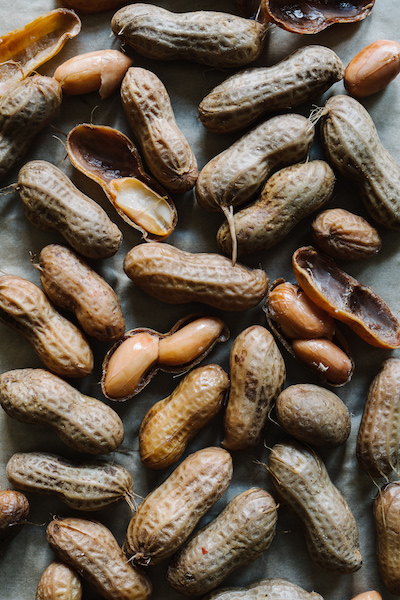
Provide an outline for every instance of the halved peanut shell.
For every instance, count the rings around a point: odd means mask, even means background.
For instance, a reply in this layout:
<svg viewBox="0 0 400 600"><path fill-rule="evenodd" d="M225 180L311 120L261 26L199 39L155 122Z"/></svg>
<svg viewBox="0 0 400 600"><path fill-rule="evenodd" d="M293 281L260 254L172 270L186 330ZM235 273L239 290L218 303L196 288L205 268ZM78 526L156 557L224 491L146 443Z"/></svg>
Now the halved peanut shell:
<svg viewBox="0 0 400 600"><path fill-rule="evenodd" d="M72 129L67 138L67 151L72 164L80 171L100 185L108 198L118 213L128 224L142 232L145 239L152 241L159 241L171 234L177 224L177 213L174 203L165 190L152 178L144 171L142 160L136 147L130 139L116 129L106 126L98 126L87 124L81 124Z"/></svg>
<svg viewBox="0 0 400 600"><path fill-rule="evenodd" d="M375 347L393 349L400 347L400 324L387 305L371 288L363 285L338 267L334 261L328 256L319 252L311 246L298 248L293 255L292 260L294 272L299 285L313 301L336 319L345 323L351 328L365 341Z"/></svg>
<svg viewBox="0 0 400 600"><path fill-rule="evenodd" d="M0 37L0 96L15 84L25 78L34 71L42 64L50 59L60 51L68 39L75 37L81 31L81 21L74 11L63 8L59 8L40 16L21 28L12 31Z"/></svg>

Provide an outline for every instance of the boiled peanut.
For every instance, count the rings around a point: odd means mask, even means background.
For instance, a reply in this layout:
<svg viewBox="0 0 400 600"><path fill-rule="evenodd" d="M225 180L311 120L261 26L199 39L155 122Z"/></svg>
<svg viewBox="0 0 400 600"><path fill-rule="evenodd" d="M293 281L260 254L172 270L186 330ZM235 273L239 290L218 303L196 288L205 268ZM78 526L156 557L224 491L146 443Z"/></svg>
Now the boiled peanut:
<svg viewBox="0 0 400 600"><path fill-rule="evenodd" d="M335 52L329 48L318 45L309 45L298 49L278 63L270 67L251 68L233 75L214 88L199 104L199 116L204 126L211 131L226 133L237 131L249 125L265 114L293 108L320 95L344 77L344 66Z"/></svg>
<svg viewBox="0 0 400 600"><path fill-rule="evenodd" d="M394 481L381 488L375 498L373 508L373 515L376 533L376 553L379 573L386 587L392 595L400 595L400 535L399 531L400 515L400 481Z"/></svg>
<svg viewBox="0 0 400 600"><path fill-rule="evenodd" d="M42 574L38 583L35 600L81 600L82 596L82 588L80 580L76 571L67 565L58 561L54 561L46 568Z"/></svg>
<svg viewBox="0 0 400 600"><path fill-rule="evenodd" d="M0 321L19 333L30 343L38 356L49 370L63 377L83 377L91 373L93 369L93 354L90 347L78 328L56 311L40 288L31 282L19 276L3 275L0 279Z"/></svg>
<svg viewBox="0 0 400 600"><path fill-rule="evenodd" d="M222 443L224 447L230 450L248 449L253 447L259 442L268 417L269 412L275 399L283 387L286 375L285 363L271 333L265 328L259 325L255 325L247 328L237 336L231 349L229 363L229 374L231 383L229 396L224 421L224 438Z"/></svg>
<svg viewBox="0 0 400 600"><path fill-rule="evenodd" d="M276 418L286 433L307 444L327 448L332 448L343 444L350 434L351 424L350 414L346 406L338 396L329 390L313 384L296 384L288 387L281 392L276 401Z"/></svg>
<svg viewBox="0 0 400 600"><path fill-rule="evenodd" d="M383 362L379 372L373 380L370 386L358 434L356 451L358 460L363 470L372 477L379 477L390 474L397 466L399 461L400 439L400 416L399 411L400 389L400 359L392 357Z"/></svg>
<svg viewBox="0 0 400 600"><path fill-rule="evenodd" d="M42 369L28 369L13 370L0 375L0 404L7 414L18 421L29 423L36 423L46 425L53 429L64 443L78 451L93 454L106 454L117 449L123 441L124 429L119 415L103 402L83 394L55 375Z"/></svg>
<svg viewBox="0 0 400 600"><path fill-rule="evenodd" d="M16 535L21 529L27 520L29 513L29 503L25 495L18 491L6 489L8 490L0 490L0 544L2 544Z"/></svg>
<svg viewBox="0 0 400 600"><path fill-rule="evenodd" d="M232 475L232 459L229 453L221 448L209 447L198 451L188 456L163 483L150 493L141 504L128 525L126 547L134 562L142 565L155 564L172 555L189 536L200 519L222 495L229 485Z"/></svg>
<svg viewBox="0 0 400 600"><path fill-rule="evenodd" d="M126 274L136 285L155 298L168 303L184 303L196 301L205 303L222 310L233 311L242 311L256 306L266 294L268 282L268 278L265 272L259 269L250 269L241 265L233 265L229 259L213 253L190 253L163 243L148 243L137 246L128 252L124 261L124 269Z"/></svg>
<svg viewBox="0 0 400 600"><path fill-rule="evenodd" d="M349 96L337 95L330 98L326 104L322 119L321 135L327 158L340 174L352 180L356 186L367 210L373 219L385 227L395 230L400 230L400 166L383 146L379 138L374 122L365 108L355 99Z"/></svg>
<svg viewBox="0 0 400 600"><path fill-rule="evenodd" d="M140 146L148 168L157 180L169 191L175 193L182 193L191 189L195 184L198 174L197 161L189 144L176 122L168 93L162 81L151 71L138 67L130 67L127 72L121 86L121 97L124 110L131 128Z"/></svg>
<svg viewBox="0 0 400 600"><path fill-rule="evenodd" d="M161 60L174 60L178 59L191 60L212 66L225 68L243 66L255 60L261 53L266 32L263 24L230 14L212 11L192 11L184 13L175 13L151 4L137 3L122 8L112 17L111 26L113 33L125 44L146 57Z"/></svg>
<svg viewBox="0 0 400 600"><path fill-rule="evenodd" d="M322 569L339 573L352 573L361 567L361 554L359 549L358 530L354 517L345 499L330 479L324 464L319 457L298 442L277 443L271 450L268 469L272 478L273 486L278 496L303 522L307 546L313 561Z"/></svg>
<svg viewBox="0 0 400 600"><path fill-rule="evenodd" d="M178 552L174 555L168 568L166 576L167 583L177 592L189 596L197 596L208 592L216 587L234 570L253 561L260 556L269 548L275 535L277 516L277 506L272 496L267 492L258 488L251 488L234 497L220 514L186 542Z"/></svg>
<svg viewBox="0 0 400 600"><path fill-rule="evenodd" d="M75 250L84 256L90 258L106 258L115 254L119 248L122 241L122 234L118 228L109 218L106 212L95 202L76 188L71 181L60 169L48 162L40 160L35 160L26 163L19 172L17 189L20 195L24 212L29 221L41 229L58 231Z"/></svg>
<svg viewBox="0 0 400 600"><path fill-rule="evenodd" d="M79 255L68 248L54 244L43 247L39 255L37 267L40 271L41 284L46 294L54 304L62 308L73 312L85 332L90 336L103 341L115 341L121 338L125 330L125 323L118 298L111 286L82 259Z"/></svg>
<svg viewBox="0 0 400 600"><path fill-rule="evenodd" d="M189 372L170 396L155 403L145 416L141 424L139 435L139 449L141 460L148 468L161 469L173 465L183 453L189 442L222 408L224 398L229 386L229 378L221 367L217 365L211 364L193 370Z"/></svg>
<svg viewBox="0 0 400 600"><path fill-rule="evenodd" d="M232 587L218 590L208 595L206 600L258 600L263 597L272 600L323 600L321 596L315 592L310 593L299 586L286 580L274 578L260 580L247 587L234 588Z"/></svg>
<svg viewBox="0 0 400 600"><path fill-rule="evenodd" d="M344 209L337 208L335 209L328 209L317 215L312 224L312 235L314 243L323 251L334 258L346 260L353 260L370 258L379 252L381 247L381 239L376 229L360 216L352 213Z"/></svg>
<svg viewBox="0 0 400 600"><path fill-rule="evenodd" d="M354 368L351 358L340 347L330 340L323 338L317 339L297 339L291 341L292 346L295 356L305 363L314 370L321 374L328 383L335 385L342 385L348 382L352 375Z"/></svg>
<svg viewBox="0 0 400 600"><path fill-rule="evenodd" d="M9 460L6 467L7 477L14 487L22 491L53 495L60 498L71 508L83 511L93 511L102 509L129 496L132 491L133 483L132 477L128 471L120 465L102 462L77 465L54 455L40 452L21 452L13 455Z"/></svg>
<svg viewBox="0 0 400 600"><path fill-rule="evenodd" d="M389 40L379 40L370 44L364 48L351 60L346 69L344 83L346 89L351 96L358 97L366 97L384 89L400 72L400 45L398 42Z"/></svg>
<svg viewBox="0 0 400 600"><path fill-rule="evenodd" d="M151 596L152 586L150 580L143 572L132 565L126 558L111 531L99 522L78 518L54 518L47 527L47 539L51 548L61 560L77 570L101 596L109 600L146 600Z"/></svg>

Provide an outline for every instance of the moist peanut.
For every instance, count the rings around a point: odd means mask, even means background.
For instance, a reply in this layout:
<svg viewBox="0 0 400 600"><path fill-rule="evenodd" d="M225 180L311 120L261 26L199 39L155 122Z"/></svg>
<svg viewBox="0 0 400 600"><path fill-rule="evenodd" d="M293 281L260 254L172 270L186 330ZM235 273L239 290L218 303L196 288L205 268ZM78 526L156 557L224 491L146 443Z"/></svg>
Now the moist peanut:
<svg viewBox="0 0 400 600"><path fill-rule="evenodd" d="M345 87L349 94L357 98L371 95L385 88L400 72L400 45L398 42L389 40L379 40L370 44L361 50L349 63L345 71Z"/></svg>
<svg viewBox="0 0 400 600"><path fill-rule="evenodd" d="M79 576L76 571L67 565L58 561L54 561L45 569L40 578L38 583L35 600L81 600L82 596L82 587Z"/></svg>
<svg viewBox="0 0 400 600"><path fill-rule="evenodd" d="M16 535L24 525L27 520L29 513L29 503L25 495L18 491L5 489L7 490L0 490L0 545L1 545Z"/></svg>

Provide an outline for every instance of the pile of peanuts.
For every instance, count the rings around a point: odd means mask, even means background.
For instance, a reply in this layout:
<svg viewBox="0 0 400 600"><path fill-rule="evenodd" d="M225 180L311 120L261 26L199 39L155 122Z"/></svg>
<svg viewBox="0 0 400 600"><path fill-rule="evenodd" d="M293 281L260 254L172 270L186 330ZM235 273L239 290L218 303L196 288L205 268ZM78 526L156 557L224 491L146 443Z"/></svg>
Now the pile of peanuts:
<svg viewBox="0 0 400 600"><path fill-rule="evenodd" d="M160 10L183 12L193 9L180 0L164 0L149 10L156 31L135 42L127 24L132 12L146 12L150 4L139 3L92 14L78 13L83 29L36 72L66 83L62 93L46 88L41 97L52 94L52 116L30 139L29 122L15 131L17 160L3 173L0 374L0 542L7 525L7 510L24 527L1 547L0 586L8 600L80 599L110 599L204 597L326 600L366 593L362 600L378 600L400 592L397 532L386 536L386 525L392 518L396 529L396 470L400 424L396 414L400 369L396 353L400 340L396 315L400 309L394 281L398 258L396 236L400 221L399 201L392 192L400 178L391 126L398 117L399 78L363 103L374 119L382 144L343 86L343 66L378 33L393 40L397 34L379 1L364 22L334 26L315 36L300 36L247 21L240 48L221 59L211 47L225 33L221 21L187 15L187 23ZM282 328L267 304L277 280L297 285L291 261L296 249L313 244L334 257L340 268L338 283L346 285L337 305L331 297L322 311L329 327L315 337L339 344L342 362L328 363L296 353L299 319ZM290 92L270 98L271 114L245 107L255 82L239 83L242 70L269 65L271 81L284 81ZM346 130L342 130L345 112L355 114L367 145L341 168ZM205 48L191 33L175 50L158 48L161 28L207 29ZM76 90L67 69L106 66L112 61L113 84L93 78ZM27 24L22 0L4 11L2 34ZM301 60L319 61L318 82L302 81L296 74ZM195 9L238 14L234 0L220 0L217 4L205 1ZM48 0L38 0L31 8L32 19L57 7ZM360 187L357 177L368 161L377 180ZM339 96L331 122L324 106L331 93ZM233 92L238 110L224 113L222 105ZM87 52L94 53L75 67L64 61ZM128 201L131 189L141 195L139 208ZM377 494L372 477L380 488L388 478L394 481ZM338 311L346 315L344 326L334 318ZM318 267L310 285L319 285ZM354 79L346 87L354 94Z"/></svg>

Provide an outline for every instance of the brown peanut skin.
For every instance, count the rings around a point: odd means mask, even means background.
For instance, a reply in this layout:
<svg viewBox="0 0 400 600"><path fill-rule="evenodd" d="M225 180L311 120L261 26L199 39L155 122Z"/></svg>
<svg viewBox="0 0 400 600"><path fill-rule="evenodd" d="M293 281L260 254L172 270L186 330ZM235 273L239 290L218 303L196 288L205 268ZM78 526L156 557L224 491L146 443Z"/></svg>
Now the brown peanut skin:
<svg viewBox="0 0 400 600"><path fill-rule="evenodd" d="M113 17L111 23L112 31L122 42L148 58L160 60L174 60L179 59L190 60L215 67L225 68L243 66L255 60L261 54L265 35L265 28L260 23L226 13L211 11L192 11L184 13L175 13L151 4L135 3L120 9Z"/></svg>
<svg viewBox="0 0 400 600"><path fill-rule="evenodd" d="M277 516L277 506L272 496L267 492L259 488L251 488L234 497L220 514L186 542L180 550L173 557L168 568L166 576L167 583L177 592L189 596L196 596L204 594L212 590L218 585L234 570L253 561L260 556L269 548L275 535Z"/></svg>
<svg viewBox="0 0 400 600"><path fill-rule="evenodd" d="M218 365L210 365L199 367L189 372L170 396L156 403L146 414L141 424L139 435L139 450L141 459L145 466L154 469L163 469L175 463L183 453L189 442L222 408L225 395L229 387L229 378L223 369Z"/></svg>
<svg viewBox="0 0 400 600"><path fill-rule="evenodd" d="M25 495L18 491L6 489L8 490L0 490L0 551L3 544L15 536L21 529L27 520L29 513L29 504Z"/></svg>
<svg viewBox="0 0 400 600"><path fill-rule="evenodd" d="M190 302L201 302L222 310L233 311L242 311L256 306L266 294L269 279L264 271L257 269L250 269L238 264L234 266L228 258L212 253L190 253L163 243L152 242L135 247L127 253L124 262L124 270L128 277L139 287L152 296L164 302L180 304Z"/></svg>
<svg viewBox="0 0 400 600"><path fill-rule="evenodd" d="M35 600L81 600L82 596L82 588L80 580L76 571L67 565L58 561L54 561L46 568L42 574L38 583Z"/></svg>
<svg viewBox="0 0 400 600"><path fill-rule="evenodd" d="M138 67L130 67L127 72L121 84L121 97L124 110L131 128L141 148L143 156L150 171L166 189L173 193L183 193L193 188L198 176L197 162L193 152L187 140L177 125L167 90L161 80L151 71Z"/></svg>
<svg viewBox="0 0 400 600"><path fill-rule="evenodd" d="M346 501L330 479L324 464L314 451L312 452L299 442L277 443L271 450L268 470L272 478L273 486L279 499L298 515L303 523L307 546L311 557L315 564L327 571L339 573L351 573L361 568L361 554L359 548L357 524Z"/></svg>
<svg viewBox="0 0 400 600"><path fill-rule="evenodd" d="M116 294L109 284L76 253L66 247L55 244L51 244L43 248L39 254L38 265L42 287L52 302L61 308L73 312L86 334L102 341L116 341L123 336L125 329L125 324L119 300Z"/></svg>
<svg viewBox="0 0 400 600"><path fill-rule="evenodd" d="M399 460L400 438L400 359L392 357L383 362L379 372L373 380L370 386L358 434L356 451L358 461L364 471L372 477L382 477L389 474L397 467Z"/></svg>
<svg viewBox="0 0 400 600"><path fill-rule="evenodd" d="M78 328L56 311L40 288L31 282L19 276L5 275L0 277L0 321L19 333L28 341L44 364L49 370L62 377L83 377L90 374L93 369L93 354L88 343Z"/></svg>
<svg viewBox="0 0 400 600"><path fill-rule="evenodd" d="M385 88L400 72L400 45L398 42L389 40L378 40L363 48L350 62L345 71L344 85L349 94L357 98L369 96Z"/></svg>
<svg viewBox="0 0 400 600"><path fill-rule="evenodd" d="M151 596L152 586L148 577L128 561L110 530L100 523L96 521L70 517L53 519L47 528L47 539L51 548L61 560L77 570L102 597L111 600L146 600Z"/></svg>
<svg viewBox="0 0 400 600"><path fill-rule="evenodd" d="M139 507L128 526L126 542L127 551L132 557L133 562L144 565L155 564L172 555L189 536L200 519L222 495L229 485L232 475L232 459L229 453L221 448L209 447L200 450L188 456L172 473L165 481L148 495Z"/></svg>
<svg viewBox="0 0 400 600"><path fill-rule="evenodd" d="M268 415L274 401L282 389L286 376L285 363L271 333L265 328L259 325L254 325L246 329L237 336L231 349L229 363L229 374L231 382L229 396L224 421L224 438L222 443L225 448L231 450L239 450L250 449L258 444L267 421Z"/></svg>
<svg viewBox="0 0 400 600"><path fill-rule="evenodd" d="M373 515L376 533L376 553L379 573L385 585L389 592L395 595L400 595L400 536L399 532L400 514L400 481L394 481L381 488L375 498L373 508Z"/></svg>
<svg viewBox="0 0 400 600"><path fill-rule="evenodd" d="M308 592L299 586L286 580L277 578L261 579L247 587L233 587L220 589L207 595L203 600L259 600L262 598L268 598L268 600L323 600L322 596L315 592Z"/></svg>
<svg viewBox="0 0 400 600"><path fill-rule="evenodd" d="M28 368L14 370L3 373L0 377L0 403L5 412L12 418L25 423L40 424L48 426L54 430L63 442L77 451L92 454L106 454L115 450L121 445L124 435L124 428L119 415L103 402L83 394L57 376L43 369L33 369Z"/></svg>

